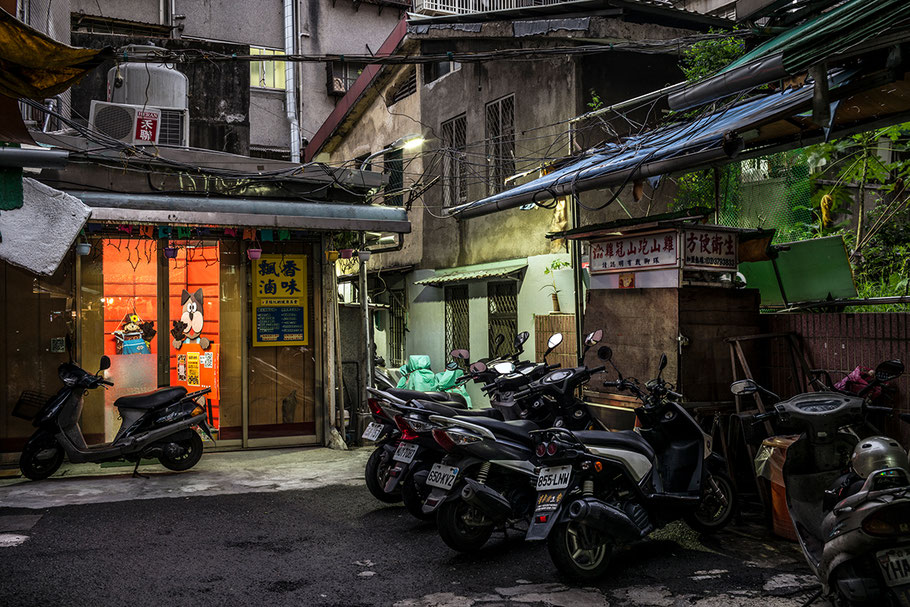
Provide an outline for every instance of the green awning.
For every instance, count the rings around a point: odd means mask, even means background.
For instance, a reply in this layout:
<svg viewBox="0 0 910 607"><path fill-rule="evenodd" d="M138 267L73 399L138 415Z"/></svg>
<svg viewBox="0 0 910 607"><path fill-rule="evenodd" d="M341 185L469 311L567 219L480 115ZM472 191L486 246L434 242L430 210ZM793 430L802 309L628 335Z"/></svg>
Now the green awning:
<svg viewBox="0 0 910 607"><path fill-rule="evenodd" d="M484 280L494 278L515 277L527 267L527 259L510 260L450 268L438 271L431 277L415 281L415 285L433 286L437 287L445 285L476 280Z"/></svg>

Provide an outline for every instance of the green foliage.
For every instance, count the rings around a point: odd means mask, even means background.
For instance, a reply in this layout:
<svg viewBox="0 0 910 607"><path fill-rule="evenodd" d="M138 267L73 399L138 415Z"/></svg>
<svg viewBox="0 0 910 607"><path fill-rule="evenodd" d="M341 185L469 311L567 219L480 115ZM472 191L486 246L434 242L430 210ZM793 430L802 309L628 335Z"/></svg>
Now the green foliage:
<svg viewBox="0 0 910 607"><path fill-rule="evenodd" d="M550 275L561 269L570 267L571 263L558 259L553 259L548 265L544 267L544 275ZM555 276L553 276L552 282L542 285L539 290L551 289L553 294L557 294L561 291L557 288Z"/></svg>
<svg viewBox="0 0 910 607"><path fill-rule="evenodd" d="M592 88L589 92L591 96L591 100L586 104L590 111L595 111L601 109L604 105L603 101L596 90Z"/></svg>
<svg viewBox="0 0 910 607"><path fill-rule="evenodd" d="M683 51L680 66L688 81L696 81L714 74L744 54L746 49L743 39L736 36L730 36L698 41ZM711 34L722 34L727 32L723 30L710 29Z"/></svg>

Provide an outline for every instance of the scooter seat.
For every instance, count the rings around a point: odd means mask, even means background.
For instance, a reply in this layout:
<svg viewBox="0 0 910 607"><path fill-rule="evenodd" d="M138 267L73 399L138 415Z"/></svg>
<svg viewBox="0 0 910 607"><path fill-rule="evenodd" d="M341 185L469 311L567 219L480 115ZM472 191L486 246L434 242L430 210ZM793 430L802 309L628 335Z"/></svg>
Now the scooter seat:
<svg viewBox="0 0 910 607"><path fill-rule="evenodd" d="M114 406L118 408L146 410L168 405L176 402L183 398L187 393L186 387L173 387L161 388L152 392L131 395L120 397L115 401Z"/></svg>
<svg viewBox="0 0 910 607"><path fill-rule="evenodd" d="M574 436L583 443L590 446L612 448L630 450L645 456L650 460L654 460L656 456L654 451L650 444L636 432L629 430L617 431L615 432L582 430L584 431L573 431Z"/></svg>
<svg viewBox="0 0 910 607"><path fill-rule="evenodd" d="M501 421L492 418L480 417L471 417L459 415L453 419L463 419L467 422L490 429L494 433L528 445L532 444L533 440L528 433L534 430L538 430L539 426L533 422L525 420Z"/></svg>
<svg viewBox="0 0 910 607"><path fill-rule="evenodd" d="M470 417L484 417L502 420L502 413L493 408L479 409L474 410L470 409L463 409L459 408L457 403L451 401L447 402L440 402L425 400L415 400L415 403L421 408L434 413L451 417L457 416Z"/></svg>
<svg viewBox="0 0 910 607"><path fill-rule="evenodd" d="M467 408L467 403L463 396L457 393L441 392L426 392L396 388L391 388L385 391L392 395L405 400L428 400L440 402L453 403L449 406L465 409Z"/></svg>

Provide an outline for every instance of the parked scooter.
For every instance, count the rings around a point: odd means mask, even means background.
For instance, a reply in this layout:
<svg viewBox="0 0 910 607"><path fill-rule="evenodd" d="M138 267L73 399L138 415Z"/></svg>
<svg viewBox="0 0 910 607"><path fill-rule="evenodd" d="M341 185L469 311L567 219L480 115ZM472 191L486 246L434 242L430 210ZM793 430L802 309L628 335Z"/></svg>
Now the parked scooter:
<svg viewBox="0 0 910 607"><path fill-rule="evenodd" d="M540 428L535 419L548 425L579 429L594 427L586 406L575 395L576 389L589 380L592 375L603 369L576 368L554 370L511 395L519 410L526 413L521 419L506 421L476 418L431 416L430 420L445 427L433 431L434 438L449 454L441 463L433 466L425 483L434 488L425 501L423 512L437 511L437 527L444 542L453 549L464 552L474 551L482 547L496 528L506 528L527 520L534 508L536 472L530 460L533 454L533 440L529 432ZM586 348L592 347L602 336L601 330L587 336ZM548 343L548 355L562 340L558 333ZM500 381L513 378L505 375Z"/></svg>
<svg viewBox="0 0 910 607"><path fill-rule="evenodd" d="M773 419L778 427L802 432L798 440L788 447L783 469L788 509L806 560L821 584L819 593L839 607L865 605L910 607L910 465L907 453L895 440L884 436L866 420L870 412L892 413L891 407L871 406L869 396L875 387L900 376L904 368L900 361L892 360L878 364L873 382L857 396L833 391L806 393L777 403L772 411L754 416L755 423ZM731 392L740 395L761 391L777 401L779 397L750 380L740 380L731 384ZM899 414L901 421L910 423L910 414Z"/></svg>
<svg viewBox="0 0 910 607"><path fill-rule="evenodd" d="M430 467L440 461L445 453L432 437L432 430L439 426L429 421L430 415L486 417L502 420L502 412L496 408L472 410L466 408L466 402L458 392L423 392L393 388L371 390L370 406L374 414L376 439L380 443L368 462L366 474L368 488L378 499L388 502L402 501L412 515L421 520L435 519L435 514L422 512L423 502L429 491L425 484ZM470 380L481 381L489 375L485 365L473 365L467 374L456 379L452 387L457 388ZM446 367L452 374L459 368L457 360L464 365L470 356L468 350L453 350L450 354L454 360ZM529 336L526 331L516 337L513 359L522 352L522 346ZM495 343L500 344L503 338L499 334ZM508 372L515 367L509 365Z"/></svg>
<svg viewBox="0 0 910 607"><path fill-rule="evenodd" d="M25 445L18 463L23 475L32 480L46 479L59 468L65 455L73 463L116 461L122 459L136 463L133 476L138 475L138 465L142 458L157 457L163 466L171 470L182 471L193 467L202 456L203 444L195 426L212 439L206 420L206 408L196 400L211 391L209 387L189 394L184 387L161 388L153 392L120 397L114 403L122 418L121 426L113 442L87 446L79 424L85 394L88 390L115 385L101 375L111 364L109 357L102 355L99 372L92 375L71 362L60 365L58 374L64 386L40 411L32 423L38 428Z"/></svg>
<svg viewBox="0 0 910 607"><path fill-rule="evenodd" d="M667 363L666 355L661 355L658 376L642 387L634 378L624 379L617 369L618 381L605 381L604 385L631 392L643 403L635 412L641 425L640 432L578 431L554 427L533 433L537 442L535 452L540 468L536 484L537 493L536 506L526 540L547 540L549 553L558 570L569 577L582 580L596 578L606 572L614 546L642 539L659 527L682 518L699 531L712 532L721 528L732 518L736 505L736 497L722 457L712 452L711 439L679 403L682 398L661 375ZM612 350L604 345L598 352L598 357L612 364Z"/></svg>

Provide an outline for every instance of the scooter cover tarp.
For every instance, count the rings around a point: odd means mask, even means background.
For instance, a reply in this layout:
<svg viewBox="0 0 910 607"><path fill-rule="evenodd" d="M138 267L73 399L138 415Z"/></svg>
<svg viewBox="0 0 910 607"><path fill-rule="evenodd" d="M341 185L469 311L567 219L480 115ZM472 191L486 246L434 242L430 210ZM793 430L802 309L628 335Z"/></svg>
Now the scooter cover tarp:
<svg viewBox="0 0 910 607"><path fill-rule="evenodd" d="M437 390L459 394L464 397L467 404L467 408L472 408L472 403L470 398L464 385L456 386L456 381L465 374L461 369L451 370L446 370L435 375L437 386Z"/></svg>
<svg viewBox="0 0 910 607"><path fill-rule="evenodd" d="M429 355L410 355L406 364L400 368L402 376L396 387L412 390L421 391L437 391L436 377L430 368L431 362Z"/></svg>

